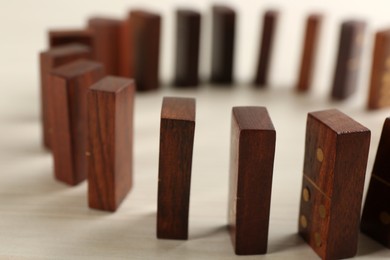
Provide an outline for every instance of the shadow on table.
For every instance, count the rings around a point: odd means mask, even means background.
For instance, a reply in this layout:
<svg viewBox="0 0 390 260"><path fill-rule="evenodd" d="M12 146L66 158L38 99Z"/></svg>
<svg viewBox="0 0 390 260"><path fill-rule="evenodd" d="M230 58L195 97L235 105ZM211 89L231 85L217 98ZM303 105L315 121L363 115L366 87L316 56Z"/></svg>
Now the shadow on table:
<svg viewBox="0 0 390 260"><path fill-rule="evenodd" d="M267 254L277 253L279 252L292 250L290 249L298 247L306 246L306 244L302 238L296 233L292 234L290 234L283 237L279 239L273 241L269 241Z"/></svg>
<svg viewBox="0 0 390 260"><path fill-rule="evenodd" d="M359 234L359 242L357 256L362 256L371 255L376 252L383 251L384 251L388 252L388 249L383 246L369 237L363 234ZM386 258L388 257L383 257Z"/></svg>

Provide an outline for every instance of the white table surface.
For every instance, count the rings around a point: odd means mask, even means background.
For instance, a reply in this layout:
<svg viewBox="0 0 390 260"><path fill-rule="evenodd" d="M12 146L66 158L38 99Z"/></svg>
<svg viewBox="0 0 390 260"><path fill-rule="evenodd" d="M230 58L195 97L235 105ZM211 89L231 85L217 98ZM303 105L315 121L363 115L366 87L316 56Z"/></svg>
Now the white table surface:
<svg viewBox="0 0 390 260"><path fill-rule="evenodd" d="M134 162L135 186L116 213L107 213L88 209L86 197L86 182L73 188L54 181L52 156L41 147L41 132L39 116L39 94L37 55L44 47L44 36L47 28L67 24L74 25L89 14L97 10L104 14L104 1L89 1L89 6L78 1L54 1L41 1L10 1L2 4L0 20L1 37L0 44L0 84L1 88L0 107L0 258L23 259L154 259L249 259L253 257L238 257L234 255L226 225L231 108L235 106L257 105L267 107L277 132L277 138L271 208L268 254L252 258L279 259L317 259L315 253L297 236L298 214L303 163L305 127L307 112L329 108L338 108L372 130L372 135L366 182L367 187L384 119L389 115L389 109L373 112L365 111L366 87L359 90L358 94L346 102L336 103L329 100L328 81L320 86L317 82L312 93L300 95L294 92L291 84L270 85L266 90L256 90L242 83L230 88L218 88L206 85L196 90L178 90L167 87L155 92L137 94L135 108L135 155ZM159 115L163 96L184 96L195 97L197 101L197 116L193 160L189 229L189 241L158 240L155 235L156 215L159 133ZM390 251L364 235L360 235L358 259L390 259ZM282 73L296 66L293 62L286 66L280 62L273 66L272 81L290 82L295 70L287 77ZM116 14L123 10L126 3L122 1L113 1L113 5L107 8L107 13ZM321 78L330 78L326 73L322 73ZM62 17L59 8L68 14ZM164 73L163 78L170 78ZM243 67L237 66L241 72Z"/></svg>

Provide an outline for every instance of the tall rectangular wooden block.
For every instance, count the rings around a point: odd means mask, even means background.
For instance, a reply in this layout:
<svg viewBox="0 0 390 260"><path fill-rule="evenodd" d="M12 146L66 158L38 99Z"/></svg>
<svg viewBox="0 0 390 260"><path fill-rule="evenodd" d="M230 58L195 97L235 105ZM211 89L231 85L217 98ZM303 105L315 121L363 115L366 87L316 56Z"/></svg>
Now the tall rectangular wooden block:
<svg viewBox="0 0 390 260"><path fill-rule="evenodd" d="M96 61L103 63L107 74L112 75L119 75L120 55L121 26L123 22L120 20L108 18L100 17L94 17L88 20L88 24L89 28L93 31L94 35L94 57Z"/></svg>
<svg viewBox="0 0 390 260"><path fill-rule="evenodd" d="M58 46L65 45L73 43L77 43L88 46L92 49L94 54L94 35L92 31L88 29L74 29L66 30L63 29L59 30L50 30L48 34L49 39L49 44L50 48Z"/></svg>
<svg viewBox="0 0 390 260"><path fill-rule="evenodd" d="M125 41L129 44L126 46L122 46L122 51L126 56L123 57L121 62L122 70L121 75L135 78L137 90L142 91L157 89L159 85L160 37L161 21L161 16L155 13L139 10L133 10L130 13L127 23L122 26L122 30L127 35Z"/></svg>
<svg viewBox="0 0 390 260"><path fill-rule="evenodd" d="M212 7L212 50L211 59L212 57L211 66L211 82L217 84L229 84L233 82L234 51L235 43L235 28L236 14L234 10L229 7L217 5Z"/></svg>
<svg viewBox="0 0 390 260"><path fill-rule="evenodd" d="M322 21L322 15L318 14L312 14L307 18L305 35L304 38L304 42L302 52L301 62L297 85L296 87L298 91L304 92L309 90L312 82L312 78L314 71L318 41L320 34L321 25Z"/></svg>
<svg viewBox="0 0 390 260"><path fill-rule="evenodd" d="M366 234L390 249L390 162L389 158L390 150L390 118L386 118L383 128L379 144L368 190L363 211L361 222L361 230Z"/></svg>
<svg viewBox="0 0 390 260"><path fill-rule="evenodd" d="M377 109L390 106L390 29L376 32L372 59L371 76L369 90L368 105L368 109Z"/></svg>
<svg viewBox="0 0 390 260"><path fill-rule="evenodd" d="M40 53L40 69L41 91L41 114L42 122L43 138L43 142L45 147L51 149L50 139L51 140L50 136L53 131L49 121L49 111L52 109L48 107L48 97L49 99L48 93L50 74L51 69L55 68L73 61L80 59L91 59L91 49L86 46L78 44L70 44L56 47Z"/></svg>
<svg viewBox="0 0 390 260"><path fill-rule="evenodd" d="M51 141L54 160L54 170L56 179L70 185L75 185L86 179L87 173L87 162L86 158L87 142L87 89L94 83L101 79L104 75L103 65L96 62L84 60L79 60L54 69L51 73L49 93L49 105L52 109L50 112L50 121L53 122L53 132Z"/></svg>
<svg viewBox="0 0 390 260"><path fill-rule="evenodd" d="M192 159L195 125L195 99L185 98L169 98L165 97L163 101L161 115L160 142L159 169L158 194L157 229L157 237L165 239L188 239L188 224L189 204L191 175Z"/></svg>
<svg viewBox="0 0 390 260"><path fill-rule="evenodd" d="M307 118L305 152L299 222L299 233L304 239L322 259L337 259L353 257L357 253L360 213L365 176L370 140L370 131L366 128L338 110L333 109L309 113Z"/></svg>
<svg viewBox="0 0 390 260"><path fill-rule="evenodd" d="M356 91L360 64L360 58L363 47L362 47L364 39L364 34L366 23L362 21L351 21L344 21L341 26L338 54L331 95L333 99L337 99L341 100L345 99L351 95Z"/></svg>
<svg viewBox="0 0 390 260"><path fill-rule="evenodd" d="M104 78L91 86L88 93L88 195L89 207L102 210L111 211L115 211L131 189L133 181L132 175L133 159L133 112L135 85L132 79L109 76Z"/></svg>
<svg viewBox="0 0 390 260"><path fill-rule="evenodd" d="M272 181L276 136L276 132L267 111L265 107L234 107L232 113L231 138L230 169L229 207L228 216L229 228L231 237L236 254L241 255L265 254L267 250L268 232L271 194Z"/></svg>
<svg viewBox="0 0 390 260"><path fill-rule="evenodd" d="M200 13L195 11L189 10L181 9L176 12L176 52L175 75L174 85L182 87L191 86L197 86L199 81L199 51L200 39L201 17Z"/></svg>
<svg viewBox="0 0 390 260"><path fill-rule="evenodd" d="M261 86L265 86L268 82L268 74L273 46L273 41L276 29L278 16L279 15L278 11L274 10L268 10L264 15L263 21L263 25L262 34L260 39L261 43L258 59L258 63L255 75L255 85Z"/></svg>

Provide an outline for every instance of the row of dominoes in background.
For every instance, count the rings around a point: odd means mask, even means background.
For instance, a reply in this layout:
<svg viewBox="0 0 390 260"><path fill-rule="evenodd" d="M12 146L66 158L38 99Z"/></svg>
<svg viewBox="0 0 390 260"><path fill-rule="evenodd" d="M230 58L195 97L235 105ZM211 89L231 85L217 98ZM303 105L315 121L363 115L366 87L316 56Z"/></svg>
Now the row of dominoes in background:
<svg viewBox="0 0 390 260"><path fill-rule="evenodd" d="M88 201L91 208L110 211L115 211L132 187L133 109L135 91L134 80L112 76L104 77L103 65L94 61L78 60L54 69L46 78L49 85L49 116L51 147L53 152L55 176L59 181L75 185L88 178ZM307 122L301 205L299 220L299 233L322 258L329 259L352 257L356 253L359 229L361 204L370 138L369 130L336 109L310 113ZM229 210L229 227L236 254L264 254L267 249L268 229L276 133L265 107L234 107L232 115ZM161 114L157 228L157 237L168 239L186 239L188 235L188 220L192 157L195 128L195 100L186 98L164 98ZM390 119L387 118L379 147L361 224L362 230L386 246L390 247L389 233L390 216L388 163L386 155L390 149L389 140Z"/></svg>

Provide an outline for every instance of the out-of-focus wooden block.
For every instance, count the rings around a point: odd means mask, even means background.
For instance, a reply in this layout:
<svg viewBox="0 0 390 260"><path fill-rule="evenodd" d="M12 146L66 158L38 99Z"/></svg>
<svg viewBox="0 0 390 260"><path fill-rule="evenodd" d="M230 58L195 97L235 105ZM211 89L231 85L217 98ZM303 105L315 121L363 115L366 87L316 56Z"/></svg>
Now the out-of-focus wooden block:
<svg viewBox="0 0 390 260"><path fill-rule="evenodd" d="M258 63L254 81L255 85L260 86L266 86L268 82L268 74L273 46L273 41L276 29L277 24L277 20L279 15L278 11L274 10L268 10L264 15L263 21L263 25L262 34L260 39L261 43L258 59Z"/></svg>
<svg viewBox="0 0 390 260"><path fill-rule="evenodd" d="M120 57L120 53L121 27L123 22L120 20L108 18L100 17L94 17L88 20L88 24L89 28L93 31L94 35L94 59L97 61L102 63L105 67L107 74L112 75L119 75Z"/></svg>
<svg viewBox="0 0 390 260"><path fill-rule="evenodd" d="M164 239L188 239L188 221L190 190L191 176L192 158L194 137L195 125L195 99L185 98L171 98L165 97L163 101L161 115L159 168L158 193L157 230L157 237Z"/></svg>
<svg viewBox="0 0 390 260"><path fill-rule="evenodd" d="M230 167L229 212L228 213L230 234L236 254L241 255L266 254L267 249L269 218L272 180L275 148L276 134L274 127L265 107L234 107L232 113L231 138Z"/></svg>
<svg viewBox="0 0 390 260"><path fill-rule="evenodd" d="M182 87L193 86L197 86L199 81L199 54L201 19L200 13L192 10L179 9L176 13L176 52L175 75L174 85Z"/></svg>
<svg viewBox="0 0 390 260"><path fill-rule="evenodd" d="M341 259L355 256L357 249L361 205L368 154L370 141L370 131L366 128L338 110L333 109L309 113L307 120L306 131L305 152L299 221L299 233L304 239L322 259Z"/></svg>
<svg viewBox="0 0 390 260"><path fill-rule="evenodd" d="M302 52L301 64L296 89L301 92L309 91L311 85L316 59L316 55L322 20L322 14L312 14L307 18L306 27Z"/></svg>
<svg viewBox="0 0 390 260"><path fill-rule="evenodd" d="M52 128L49 121L49 110L52 110L48 106L48 99L49 77L51 69L55 68L73 61L80 59L91 59L91 49L86 46L78 44L68 44L70 45L59 46L40 53L40 69L41 91L41 115L42 121L43 139L43 143L45 147L49 149L51 148L51 144L50 144Z"/></svg>
<svg viewBox="0 0 390 260"><path fill-rule="evenodd" d="M64 30L60 29L62 30L50 30L48 34L49 40L49 46L50 48L62 45L65 45L73 43L77 43L85 45L91 48L91 49L94 55L94 36L93 32L89 29L78 29Z"/></svg>
<svg viewBox="0 0 390 260"><path fill-rule="evenodd" d="M369 91L368 105L368 109L377 109L390 106L390 28L376 33L374 46L373 53L371 72L371 77Z"/></svg>
<svg viewBox="0 0 390 260"><path fill-rule="evenodd" d="M211 75L211 82L215 84L231 84L233 80L234 52L235 42L235 28L236 14L234 10L229 7L217 5L212 7L212 48Z"/></svg>
<svg viewBox="0 0 390 260"><path fill-rule="evenodd" d="M161 17L159 14L154 13L141 10L132 10L129 15L127 22L122 25L122 31L124 34L125 39L121 49L122 53L121 66L121 75L134 78L136 82L137 91L145 91L157 89L159 85L160 37Z"/></svg>
<svg viewBox="0 0 390 260"><path fill-rule="evenodd" d="M86 179L87 173L87 162L86 158L87 142L87 89L94 83L101 79L104 75L103 64L86 60L78 60L67 64L52 70L50 78L49 99L49 107L53 109L49 112L50 121L53 122L53 132L51 141L54 160L54 171L56 179L70 185L75 185Z"/></svg>
<svg viewBox="0 0 390 260"><path fill-rule="evenodd" d="M360 58L363 47L362 47L364 39L364 34L366 23L362 21L344 21L341 26L338 54L331 95L333 99L344 100L356 91L360 64Z"/></svg>
<svg viewBox="0 0 390 260"><path fill-rule="evenodd" d="M383 128L373 169L365 203L361 221L361 231L390 249L390 162L389 158L390 150L390 118L386 118Z"/></svg>
<svg viewBox="0 0 390 260"><path fill-rule="evenodd" d="M88 93L88 195L89 207L96 209L110 211L115 211L131 189L133 181L132 175L133 159L133 112L135 85L132 79L110 76L104 78L91 86Z"/></svg>

